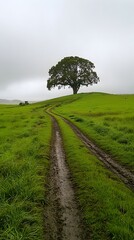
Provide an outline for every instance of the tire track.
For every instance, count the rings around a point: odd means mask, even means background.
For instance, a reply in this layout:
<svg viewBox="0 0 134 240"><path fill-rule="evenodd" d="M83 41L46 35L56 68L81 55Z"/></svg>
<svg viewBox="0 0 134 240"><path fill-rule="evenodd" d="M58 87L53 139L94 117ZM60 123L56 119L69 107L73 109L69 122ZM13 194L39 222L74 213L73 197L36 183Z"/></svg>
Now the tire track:
<svg viewBox="0 0 134 240"><path fill-rule="evenodd" d="M104 163L106 167L117 175L125 184L126 185L133 191L134 191L134 175L128 170L115 161L107 154L97 146L90 140L80 131L78 127L76 127L73 123L66 119L61 116L60 116L63 120L64 121L70 126L75 133L81 140L90 151L100 160Z"/></svg>
<svg viewBox="0 0 134 240"><path fill-rule="evenodd" d="M75 201L74 191L71 183L69 170L66 163L62 140L60 131L59 126L55 118L52 116L53 128L52 148L51 151L51 161L52 159L49 180L48 194L47 199L47 205L45 211L45 238L48 240L82 240L82 234L81 223L76 202Z"/></svg>

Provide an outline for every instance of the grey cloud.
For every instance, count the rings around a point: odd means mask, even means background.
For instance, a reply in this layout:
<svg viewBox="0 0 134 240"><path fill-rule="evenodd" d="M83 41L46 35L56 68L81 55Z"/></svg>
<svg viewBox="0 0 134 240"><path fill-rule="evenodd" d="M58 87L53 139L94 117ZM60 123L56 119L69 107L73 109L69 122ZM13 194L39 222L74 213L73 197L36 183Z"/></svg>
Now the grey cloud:
<svg viewBox="0 0 134 240"><path fill-rule="evenodd" d="M29 86L28 82L32 80L34 83L38 81L40 85L42 84L40 79L44 79L44 90L46 94L45 83L48 76L48 71L51 66L65 56L76 55L89 59L95 63L96 69L101 79L100 84L92 89L112 92L118 89L117 92L124 92L124 88L129 92L134 92L134 74L133 69L134 65L134 30L134 16L133 14L134 4L133 0L57 0L51 0L47 1L41 0L4 0L0 0L0 85L1 95L5 90L5 94L11 94L8 87L15 83L17 87L23 82ZM49 93L52 97L54 92ZM36 96L32 92L31 95Z"/></svg>

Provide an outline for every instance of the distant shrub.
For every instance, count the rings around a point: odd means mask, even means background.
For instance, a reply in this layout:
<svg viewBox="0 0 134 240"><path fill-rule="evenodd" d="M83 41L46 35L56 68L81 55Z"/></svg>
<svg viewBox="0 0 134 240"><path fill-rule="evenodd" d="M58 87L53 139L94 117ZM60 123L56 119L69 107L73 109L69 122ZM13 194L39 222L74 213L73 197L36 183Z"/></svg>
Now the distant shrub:
<svg viewBox="0 0 134 240"><path fill-rule="evenodd" d="M27 101L23 102L20 102L19 105L22 106L29 105L29 102Z"/></svg>
<svg viewBox="0 0 134 240"><path fill-rule="evenodd" d="M27 101L25 101L25 105L29 105L29 102Z"/></svg>
<svg viewBox="0 0 134 240"><path fill-rule="evenodd" d="M20 101L19 105L22 106L25 104L21 102Z"/></svg>

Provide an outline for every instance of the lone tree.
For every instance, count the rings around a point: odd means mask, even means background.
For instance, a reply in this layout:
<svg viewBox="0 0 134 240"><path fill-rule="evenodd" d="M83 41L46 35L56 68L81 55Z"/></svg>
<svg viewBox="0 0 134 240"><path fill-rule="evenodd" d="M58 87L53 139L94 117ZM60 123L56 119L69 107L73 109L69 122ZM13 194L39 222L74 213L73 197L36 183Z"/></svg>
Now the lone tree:
<svg viewBox="0 0 134 240"><path fill-rule="evenodd" d="M99 79L96 72L92 70L95 68L95 67L93 63L88 60L78 57L77 56L73 57L72 56L70 57L66 57L64 58L49 70L49 75L50 77L47 82L47 86L48 90L51 90L53 87L58 86L59 89L64 86L68 86L72 88L73 90L73 94L77 94L78 91L81 86L86 86L98 83Z"/></svg>

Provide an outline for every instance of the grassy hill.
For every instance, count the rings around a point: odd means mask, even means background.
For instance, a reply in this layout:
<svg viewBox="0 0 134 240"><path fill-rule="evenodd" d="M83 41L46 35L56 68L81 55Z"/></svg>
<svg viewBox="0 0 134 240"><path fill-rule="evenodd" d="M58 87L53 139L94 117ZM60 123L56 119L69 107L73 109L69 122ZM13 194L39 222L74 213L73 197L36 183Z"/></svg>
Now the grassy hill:
<svg viewBox="0 0 134 240"><path fill-rule="evenodd" d="M119 162L134 171L134 95L115 95L100 93L87 93L58 98L26 106L0 105L0 205L0 240L14 239L17 240L21 239L26 240L40 240L44 239L44 205L46 204L47 176L49 171L50 161L51 137L51 119L44 110L52 108L54 113L64 116L74 123L88 136L102 148L110 154ZM82 210L83 218L94 240L99 239L115 239L132 240L134 231L133 218L134 214L133 193L128 189L113 175L106 170L92 154L89 154L71 130L59 119L59 123L62 131L67 159L72 174L72 178L77 188L76 195Z"/></svg>
<svg viewBox="0 0 134 240"><path fill-rule="evenodd" d="M132 170L134 170L134 116L134 95L115 95L100 93L89 93L85 94L79 94L74 96L64 97L56 100L55 104L56 106L54 111L59 114L60 114L76 124L86 135L95 142L102 148L113 156L119 162ZM52 103L50 100L50 104Z"/></svg>

